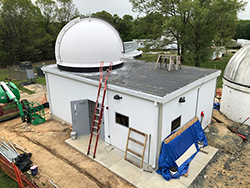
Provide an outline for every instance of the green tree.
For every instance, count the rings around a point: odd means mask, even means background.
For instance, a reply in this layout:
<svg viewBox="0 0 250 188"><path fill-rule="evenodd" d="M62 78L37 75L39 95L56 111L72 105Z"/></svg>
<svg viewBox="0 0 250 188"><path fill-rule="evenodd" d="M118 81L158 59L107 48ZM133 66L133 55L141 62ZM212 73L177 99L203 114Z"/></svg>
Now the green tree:
<svg viewBox="0 0 250 188"><path fill-rule="evenodd" d="M113 15L103 10L104 11L93 13L92 16L104 19L105 20L111 24L116 28L120 35L123 41L129 41L133 39L131 34L133 26L133 17L130 15L124 15L123 18L121 18L116 14Z"/></svg>
<svg viewBox="0 0 250 188"><path fill-rule="evenodd" d="M161 13L160 15L158 12L151 12L144 17L140 17L136 18L134 22L134 26L133 30L134 38L139 39L156 39L161 37L163 33L163 30L164 18Z"/></svg>
<svg viewBox="0 0 250 188"><path fill-rule="evenodd" d="M40 29L39 27L41 37L36 40L36 43L39 47L43 57L41 58L44 60L50 60L54 58L54 47L57 36L61 29L62 26L63 25L57 22L57 17L58 13L56 12L58 8L58 7L55 1L51 0L38 0L35 2L41 13L40 22Z"/></svg>
<svg viewBox="0 0 250 188"><path fill-rule="evenodd" d="M35 21L39 18L40 14L38 9L34 6L30 0L1 0L2 5L1 9L2 29L1 35L5 52L5 55L1 57L1 61L5 61L9 62L16 63L20 61L31 59L32 60L39 59L40 51L36 47L34 41L39 35L39 33L37 29L37 25Z"/></svg>
<svg viewBox="0 0 250 188"><path fill-rule="evenodd" d="M123 41L131 41L133 39L132 32L131 34L133 27L133 17L131 15L125 14L127 15L124 15L120 24L119 27L118 31L120 32L122 36L121 36L123 39Z"/></svg>
<svg viewBox="0 0 250 188"><path fill-rule="evenodd" d="M3 43L3 39L1 38L1 34L0 36L0 67L5 67L7 64L6 63L2 61L2 58L6 56L5 51L4 53ZM1 23L0 25L1 27Z"/></svg>
<svg viewBox="0 0 250 188"><path fill-rule="evenodd" d="M4 55L3 41L2 36L2 30L0 30L0 64L1 62L1 57L5 56ZM3 23L1 17L0 18L0 28L3 28ZM2 3L0 0L0 13L1 15L2 7L1 9L2 5Z"/></svg>
<svg viewBox="0 0 250 188"><path fill-rule="evenodd" d="M0 28L1 26L0 35L0 66L12 65L21 61L29 60L34 62L38 61L54 59L54 48L56 39L58 34L61 29L67 22L80 15L72 0L36 0L36 6L29 0L0 0Z"/></svg>
<svg viewBox="0 0 250 188"><path fill-rule="evenodd" d="M236 30L235 34L233 38L236 39L246 39L250 40L250 20L239 20Z"/></svg>
<svg viewBox="0 0 250 188"><path fill-rule="evenodd" d="M47 29L49 29L50 24L54 22L56 22L57 16L57 12L55 11L59 8L58 7L55 1L51 0L36 0L35 5L39 8L42 15L41 21L46 25L43 26Z"/></svg>
<svg viewBox="0 0 250 188"><path fill-rule="evenodd" d="M64 25L70 21L71 20L79 16L80 16L80 14L78 10L75 5L74 3L73 5L73 0L57 0L58 7L57 10L58 15L57 16L58 22L62 23Z"/></svg>
<svg viewBox="0 0 250 188"><path fill-rule="evenodd" d="M149 14L156 11L164 17L164 33L168 36L173 37L177 40L178 48L178 53L187 61L195 62L196 66L208 59L210 55L210 49L213 44L213 42L222 44L224 40L228 40L234 33L235 24L237 19L237 12L243 9L245 5L245 1L229 0L187 0L183 1L175 0L154 0L150 1L140 0L130 0L135 11L143 12Z"/></svg>
<svg viewBox="0 0 250 188"><path fill-rule="evenodd" d="M91 15L94 17L103 18L101 19L105 20L111 24L113 24L113 19L112 14L111 14L108 12L104 10L103 11L94 13Z"/></svg>
<svg viewBox="0 0 250 188"><path fill-rule="evenodd" d="M124 42L127 41L131 41L133 38L131 33L133 28L133 17L130 15L124 15L123 18L121 18L117 15L115 14L113 17L113 24L114 26L118 31L121 37Z"/></svg>

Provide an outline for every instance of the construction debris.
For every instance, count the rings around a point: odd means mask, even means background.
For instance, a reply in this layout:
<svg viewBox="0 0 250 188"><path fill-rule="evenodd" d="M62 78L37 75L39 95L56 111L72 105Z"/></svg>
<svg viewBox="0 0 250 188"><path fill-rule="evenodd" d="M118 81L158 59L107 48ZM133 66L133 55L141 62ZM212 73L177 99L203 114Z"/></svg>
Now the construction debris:
<svg viewBox="0 0 250 188"><path fill-rule="evenodd" d="M30 165L33 163L30 159L31 155L32 155L31 153L27 153L25 152L21 154L19 154L15 147L11 144L11 142L7 140L7 141L9 144L9 145L5 142L3 141L5 140L0 139L0 154L5 158L11 163L13 163L23 172L25 172L29 170L30 169Z"/></svg>
<svg viewBox="0 0 250 188"><path fill-rule="evenodd" d="M24 152L28 153L26 149L19 145L15 143L14 142L14 146L19 150L23 152Z"/></svg>
<svg viewBox="0 0 250 188"><path fill-rule="evenodd" d="M205 146L207 147L200 148L200 152L202 152L206 154L209 154L209 146Z"/></svg>
<svg viewBox="0 0 250 188"><path fill-rule="evenodd" d="M23 152L25 153L21 154L16 157L14 163L15 161L15 165L23 172L27 172L26 171L30 170L30 167L33 162L30 159L32 155L32 153L27 153Z"/></svg>
<svg viewBox="0 0 250 188"><path fill-rule="evenodd" d="M9 162L13 162L14 160L19 154L16 150L16 149L11 148L14 146L8 141L12 146L12 147L7 144L7 143L0 139L0 152Z"/></svg>
<svg viewBox="0 0 250 188"><path fill-rule="evenodd" d="M54 186L56 188L63 188L61 186L52 179L53 180L48 180L48 182ZM56 186L56 184L57 184L57 185Z"/></svg>

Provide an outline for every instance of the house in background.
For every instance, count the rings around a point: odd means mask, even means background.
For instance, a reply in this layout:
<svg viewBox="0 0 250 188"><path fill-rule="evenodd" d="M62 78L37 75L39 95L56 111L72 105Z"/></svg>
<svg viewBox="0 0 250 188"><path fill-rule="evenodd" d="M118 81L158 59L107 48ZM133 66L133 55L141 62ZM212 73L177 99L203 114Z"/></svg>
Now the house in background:
<svg viewBox="0 0 250 188"><path fill-rule="evenodd" d="M146 154L150 144L149 164L156 168L157 164L162 140L172 132L178 129L190 120L196 116L201 117L201 112L205 112L202 124L203 129L211 122L217 78L221 72L217 70L182 66L182 69L168 71L167 67L154 69L155 63L151 63L137 60L123 60L124 48L123 43L118 33L111 24L97 18L77 18L67 24L61 31L56 42L56 56L57 64L46 66L42 68L45 74L50 105L50 111L53 118L59 120L64 121L72 125L75 129L78 135L85 135L90 134L91 123L96 99L100 75L98 71L100 62L104 60L104 67L107 67L111 60L114 64L113 69L109 77L105 102L104 116L101 131L101 139L111 144L124 151L126 147L128 128L131 127L152 136L149 144L149 138L146 144ZM141 151L138 145L130 145L136 151ZM144 161L148 161L148 155L145 155ZM138 140L143 139L138 137Z"/></svg>

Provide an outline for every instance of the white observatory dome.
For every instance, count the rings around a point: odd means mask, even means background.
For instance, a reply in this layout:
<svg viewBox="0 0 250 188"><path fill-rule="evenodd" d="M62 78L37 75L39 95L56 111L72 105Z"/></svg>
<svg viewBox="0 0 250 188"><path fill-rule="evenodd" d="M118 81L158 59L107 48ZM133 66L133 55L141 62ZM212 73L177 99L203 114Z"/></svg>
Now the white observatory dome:
<svg viewBox="0 0 250 188"><path fill-rule="evenodd" d="M80 18L80 17L71 21L63 27L58 36L56 41L55 48L55 53L57 64L59 69L63 70L76 71L93 71L98 70L101 61L104 61L104 67L108 67L110 62L113 62L113 68L120 66L123 63L121 59L123 56L124 50L124 46L121 38L118 32L112 25L105 21L101 19L92 17L86 17Z"/></svg>
<svg viewBox="0 0 250 188"><path fill-rule="evenodd" d="M237 122L243 122L250 114L250 43L242 48L231 58L226 67L224 72L223 79L223 89L221 103L221 109L220 107L221 112L231 119ZM250 121L247 121L246 124L250 125Z"/></svg>

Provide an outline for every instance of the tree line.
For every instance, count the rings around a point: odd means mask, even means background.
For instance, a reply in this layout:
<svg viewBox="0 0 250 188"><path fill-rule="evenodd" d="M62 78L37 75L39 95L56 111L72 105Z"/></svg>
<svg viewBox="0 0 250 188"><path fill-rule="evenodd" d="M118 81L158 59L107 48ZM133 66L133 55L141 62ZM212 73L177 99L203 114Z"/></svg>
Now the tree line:
<svg viewBox="0 0 250 188"><path fill-rule="evenodd" d="M243 10L247 3L243 0L153 0L149 1L145 0L129 0L132 4L135 11L142 12L149 14L152 12L157 12L164 17L163 24L165 35L171 36L176 39L178 47L178 53L181 57L182 61L189 61L195 63L195 66L200 66L200 63L204 62L210 58L212 51L211 47L214 45L219 46L225 45L234 36L237 25L237 13Z"/></svg>
<svg viewBox="0 0 250 188"><path fill-rule="evenodd" d="M123 41L130 41L133 39L147 39L156 40L165 35L164 45L173 42L172 40L177 41L178 47L178 52L185 61L191 61L195 62L197 66L209 57L210 48L213 44L224 45L226 41L230 39L234 36L238 38L248 38L249 20L244 21L240 21L237 28L237 12L243 9L245 4L241 1L229 0L187 0L183 1L175 0L151 0L153 1L130 0L135 11L144 12L146 16L134 18L129 14L120 17L116 14L112 15L105 11L93 13L92 16L99 17L111 23L118 31ZM29 0L0 0L0 67L5 67L19 62L28 60L34 62L54 59L54 47L57 36L64 25L71 20L81 15L72 0L36 0L34 4ZM246 30L244 33L242 29Z"/></svg>
<svg viewBox="0 0 250 188"><path fill-rule="evenodd" d="M234 37L232 38L237 39L245 39L250 40L250 20L239 20L235 33Z"/></svg>
<svg viewBox="0 0 250 188"><path fill-rule="evenodd" d="M23 61L30 61L34 62L54 59L54 46L56 38L61 29L67 22L76 17L79 16L79 12L71 0L36 0L34 5L31 0L0 0L0 59L1 67L5 67Z"/></svg>

